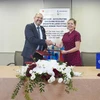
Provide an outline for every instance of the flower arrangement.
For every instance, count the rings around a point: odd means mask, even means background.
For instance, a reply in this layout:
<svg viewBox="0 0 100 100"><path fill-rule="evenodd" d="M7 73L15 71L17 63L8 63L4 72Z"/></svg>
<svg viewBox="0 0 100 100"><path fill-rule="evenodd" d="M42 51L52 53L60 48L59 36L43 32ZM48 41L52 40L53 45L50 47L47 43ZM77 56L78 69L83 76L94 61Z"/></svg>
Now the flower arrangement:
<svg viewBox="0 0 100 100"><path fill-rule="evenodd" d="M76 89L73 87L72 81L72 77L75 76L79 76L82 74L78 72L74 72L73 69L75 67L71 66L67 66L66 63L58 62L55 60L38 60L37 62L30 64L26 66L22 66L19 72L19 76L18 74L17 76L20 80L15 89L13 93L11 98L14 99L19 91L21 87L22 86L26 87L23 89L25 89L24 93L25 91L25 96L26 100L31 100L29 93L33 91L36 86L40 86L39 87L40 92L44 92L45 90L44 91L44 87L46 83L46 82L51 83L55 81L56 80L59 82L57 83L61 83L63 82L66 86L65 91L69 93L69 92L71 89L74 90Z"/></svg>

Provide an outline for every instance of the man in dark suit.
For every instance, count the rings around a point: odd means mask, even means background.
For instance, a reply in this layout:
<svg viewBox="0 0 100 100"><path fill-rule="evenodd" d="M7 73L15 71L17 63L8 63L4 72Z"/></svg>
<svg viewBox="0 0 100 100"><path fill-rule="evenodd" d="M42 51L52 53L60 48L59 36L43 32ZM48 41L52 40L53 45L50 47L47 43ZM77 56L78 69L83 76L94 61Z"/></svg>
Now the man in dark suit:
<svg viewBox="0 0 100 100"><path fill-rule="evenodd" d="M43 57L38 55L36 52L36 50L42 50L42 51L46 49L48 45L52 45L53 44L51 40L47 40L46 37L45 31L44 27L40 26L43 20L43 15L40 13L39 13L35 15L34 19L34 23L28 24L26 25L25 30L25 42L24 47L22 52L23 60L23 65L26 65L25 62L32 62L33 61L32 56L36 58L36 60L41 59L43 59Z"/></svg>

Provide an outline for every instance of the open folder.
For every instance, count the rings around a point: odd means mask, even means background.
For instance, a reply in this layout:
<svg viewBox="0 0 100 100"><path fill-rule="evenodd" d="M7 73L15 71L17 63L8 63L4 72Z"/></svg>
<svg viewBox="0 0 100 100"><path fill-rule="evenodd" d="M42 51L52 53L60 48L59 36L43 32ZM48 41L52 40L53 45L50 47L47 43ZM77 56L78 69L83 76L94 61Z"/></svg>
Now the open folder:
<svg viewBox="0 0 100 100"><path fill-rule="evenodd" d="M36 50L36 54L37 53L42 56L48 56L51 55L47 52L49 51L42 51Z"/></svg>

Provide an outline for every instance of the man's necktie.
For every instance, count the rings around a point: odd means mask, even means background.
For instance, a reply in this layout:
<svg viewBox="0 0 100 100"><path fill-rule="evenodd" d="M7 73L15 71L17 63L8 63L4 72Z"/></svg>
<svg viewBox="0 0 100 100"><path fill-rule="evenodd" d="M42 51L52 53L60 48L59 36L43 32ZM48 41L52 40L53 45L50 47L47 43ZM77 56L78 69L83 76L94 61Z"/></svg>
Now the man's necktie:
<svg viewBox="0 0 100 100"><path fill-rule="evenodd" d="M40 27L37 27L38 36L41 40L40 33ZM41 45L39 45L39 50L42 50L43 46Z"/></svg>
<svg viewBox="0 0 100 100"><path fill-rule="evenodd" d="M38 36L40 39L40 30L39 29L41 28L37 27Z"/></svg>

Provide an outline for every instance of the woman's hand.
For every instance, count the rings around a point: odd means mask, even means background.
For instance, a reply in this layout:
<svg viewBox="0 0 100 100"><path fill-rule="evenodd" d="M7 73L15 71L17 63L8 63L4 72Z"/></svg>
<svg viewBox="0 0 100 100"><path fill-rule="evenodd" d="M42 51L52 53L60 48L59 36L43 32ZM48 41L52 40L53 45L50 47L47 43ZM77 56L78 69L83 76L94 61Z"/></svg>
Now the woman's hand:
<svg viewBox="0 0 100 100"><path fill-rule="evenodd" d="M67 54L68 52L65 50L61 50L62 55L63 54Z"/></svg>

